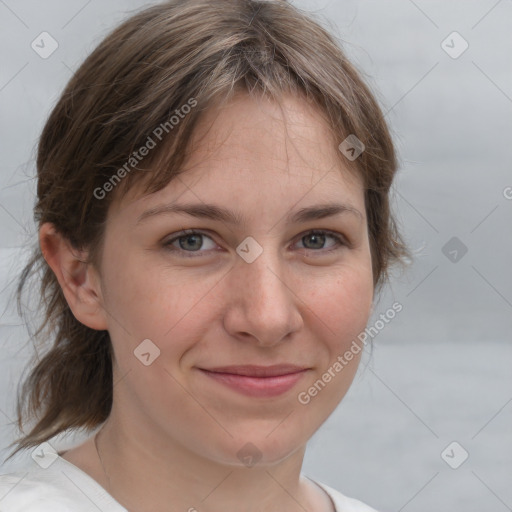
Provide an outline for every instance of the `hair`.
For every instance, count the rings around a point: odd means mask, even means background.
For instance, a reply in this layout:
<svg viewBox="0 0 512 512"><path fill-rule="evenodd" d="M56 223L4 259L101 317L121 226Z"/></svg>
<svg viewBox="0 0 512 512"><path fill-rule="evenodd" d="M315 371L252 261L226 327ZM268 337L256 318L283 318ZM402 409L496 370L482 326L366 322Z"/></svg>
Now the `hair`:
<svg viewBox="0 0 512 512"><path fill-rule="evenodd" d="M339 143L352 133L365 145L365 150L353 163L338 155L363 178L374 285L376 291L389 278L388 270L393 263L404 262L409 253L390 210L389 191L398 166L392 139L380 107L355 67L348 61L336 39L316 19L283 0L171 0L140 11L122 23L99 44L71 78L45 124L37 149L37 198L33 213L37 224L51 222L75 249L87 249L89 263L95 264L100 253L108 209L114 197L130 189L135 183L143 185L144 194L158 191L180 174L190 138L202 114L215 103L226 102L236 93L259 94L278 101L286 92L300 96L316 105ZM71 429L95 429L109 417L113 398L112 349L108 331L92 330L75 319L54 274L37 245L17 284L19 310L24 289L32 276L40 283L40 309L44 313L34 337L48 345L19 388L17 425L23 435L16 441L17 451L37 445ZM147 144L150 137L159 146L142 160L133 160L133 152ZM29 433L24 433L23 426L32 422ZM175 124L172 115L181 117Z"/></svg>

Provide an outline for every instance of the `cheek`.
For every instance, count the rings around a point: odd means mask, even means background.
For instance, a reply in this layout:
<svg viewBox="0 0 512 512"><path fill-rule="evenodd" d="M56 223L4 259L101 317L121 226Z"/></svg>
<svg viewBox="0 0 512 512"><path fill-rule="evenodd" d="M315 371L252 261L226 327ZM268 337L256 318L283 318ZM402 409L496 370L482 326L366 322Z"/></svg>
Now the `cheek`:
<svg viewBox="0 0 512 512"><path fill-rule="evenodd" d="M301 296L312 312L317 318L316 322L319 332L326 332L332 349L341 350L355 338L366 326L371 310L373 298L373 282L370 261L364 264L347 266L337 271L331 271L320 279L315 279L302 289Z"/></svg>
<svg viewBox="0 0 512 512"><path fill-rule="evenodd" d="M310 297L305 301L311 310L309 318L309 331L314 339L319 356L317 372L301 388L297 397L300 409L305 414L315 418L319 421L324 421L332 412L344 397L352 383L358 367L363 348L358 336L365 329L370 315L373 296L373 284L371 268L368 260L364 264L347 266L332 274L316 281L315 290L304 290L304 297Z"/></svg>
<svg viewBox="0 0 512 512"><path fill-rule="evenodd" d="M105 307L114 320L111 324L111 336L115 342L117 330L125 341L127 331L132 339L130 346L131 352L143 339L150 338L167 351L178 352L186 349L187 339L198 337L201 326L197 314L210 321L214 310L221 314L221 299L218 295L224 296L223 286L218 273L195 275L190 268L179 272L171 268L159 268L158 273L145 261L138 261L133 252L120 250L110 254L105 267ZM373 286L370 257L358 257L340 266L322 269L318 267L295 273L295 282L289 287L295 289L298 301L295 307L302 309L305 326L313 336L327 339L332 351L339 351L365 328L370 312L373 295Z"/></svg>
<svg viewBox="0 0 512 512"><path fill-rule="evenodd" d="M116 355L128 362L133 355L133 350L145 339L151 339L161 350L163 355L176 356L185 351L200 328L198 313L202 313L206 319L209 311L203 305L210 300L219 276L201 277L191 275L190 269L179 272L169 267L158 267L158 271L148 264L152 259L142 261L128 251L123 254L119 251L118 257L111 256L110 262L105 268L105 306L110 316L109 329Z"/></svg>

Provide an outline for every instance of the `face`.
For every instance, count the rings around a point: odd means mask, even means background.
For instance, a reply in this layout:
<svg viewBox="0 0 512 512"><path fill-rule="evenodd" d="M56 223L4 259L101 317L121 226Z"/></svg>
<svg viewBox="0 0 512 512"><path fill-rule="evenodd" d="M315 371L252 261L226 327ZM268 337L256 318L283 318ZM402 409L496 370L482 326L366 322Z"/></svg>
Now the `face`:
<svg viewBox="0 0 512 512"><path fill-rule="evenodd" d="M112 204L108 215L100 267L101 295L116 358L113 414L118 414L131 431L162 446L170 444L222 463L241 465L245 449L267 464L281 460L303 446L334 409L351 385L360 356L353 342L368 323L373 294L373 280L362 181L341 164L336 144L318 112L303 100L289 96L283 100L282 109L273 101L241 95L220 110L208 112L196 130L184 173L159 192L147 196L134 190ZM351 350L351 360L343 356Z"/></svg>

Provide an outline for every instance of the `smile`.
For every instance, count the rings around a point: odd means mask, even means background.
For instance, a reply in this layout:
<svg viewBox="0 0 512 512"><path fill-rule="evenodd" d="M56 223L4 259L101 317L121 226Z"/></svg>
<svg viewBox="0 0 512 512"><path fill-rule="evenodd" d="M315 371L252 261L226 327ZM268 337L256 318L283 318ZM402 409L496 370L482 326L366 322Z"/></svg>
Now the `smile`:
<svg viewBox="0 0 512 512"><path fill-rule="evenodd" d="M220 369L208 370L200 368L201 372L209 378L246 396L261 397L274 397L285 393L295 386L308 370L307 368L301 368L287 365L289 366L260 367L248 366L231 367L224 369Z"/></svg>

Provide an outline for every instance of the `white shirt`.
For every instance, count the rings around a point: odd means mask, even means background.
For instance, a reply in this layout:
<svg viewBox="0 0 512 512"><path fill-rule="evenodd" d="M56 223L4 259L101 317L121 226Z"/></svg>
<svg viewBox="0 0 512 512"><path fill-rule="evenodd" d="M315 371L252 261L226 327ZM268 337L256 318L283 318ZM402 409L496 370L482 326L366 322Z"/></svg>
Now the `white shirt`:
<svg viewBox="0 0 512 512"><path fill-rule="evenodd" d="M129 512L118 503L110 494L91 477L74 465L56 454L49 467L43 468L34 463L27 471L0 475L0 512ZM376 512L375 510L357 500L349 498L326 485L312 480L318 485L329 495L334 504L336 512Z"/></svg>

